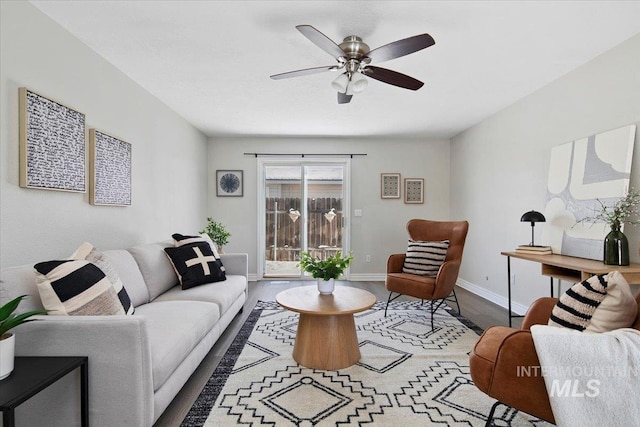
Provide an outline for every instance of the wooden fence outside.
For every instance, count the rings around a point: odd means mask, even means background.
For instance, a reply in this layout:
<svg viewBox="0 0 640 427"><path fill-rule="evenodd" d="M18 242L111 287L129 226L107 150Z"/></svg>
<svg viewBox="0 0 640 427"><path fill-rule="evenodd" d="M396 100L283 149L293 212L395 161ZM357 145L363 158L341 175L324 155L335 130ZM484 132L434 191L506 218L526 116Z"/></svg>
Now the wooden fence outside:
<svg viewBox="0 0 640 427"><path fill-rule="evenodd" d="M290 209L298 210L302 213L300 198L266 198L266 254L267 260L290 261L298 261L302 243L301 229L303 218L299 218L294 222L289 215ZM308 247L312 256L323 258L336 252L342 248L342 199L334 198L316 198L307 200L308 228ZM324 216L333 208L336 215L330 223Z"/></svg>

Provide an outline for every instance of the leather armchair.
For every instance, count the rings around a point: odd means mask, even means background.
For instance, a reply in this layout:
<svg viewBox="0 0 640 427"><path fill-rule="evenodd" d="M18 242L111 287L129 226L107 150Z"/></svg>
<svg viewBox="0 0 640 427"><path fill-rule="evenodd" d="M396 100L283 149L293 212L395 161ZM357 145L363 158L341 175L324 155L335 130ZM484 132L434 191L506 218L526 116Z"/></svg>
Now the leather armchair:
<svg viewBox="0 0 640 427"><path fill-rule="evenodd" d="M520 329L498 326L488 328L478 340L470 355L470 372L474 383L483 392L497 401L493 406L489 415L486 426L490 426L496 407L500 404L504 404L552 423L555 423L548 396L530 329L531 325L540 324L546 325L558 299L546 297L535 301L527 311ZM632 328L640 329L640 314L639 314ZM636 298L640 309L640 292Z"/></svg>
<svg viewBox="0 0 640 427"><path fill-rule="evenodd" d="M408 222L406 227L410 238L419 241L438 241L449 240L450 242L446 257L435 278L427 277L403 272L403 266L406 254L393 254L389 256L387 263L387 272L385 282L386 288L390 292L387 304L401 295L407 295L430 301L432 318L431 325L433 330L433 314L442 303L451 296L460 310L454 288L459 272L464 246L469 225L467 221L451 221L447 222L413 219ZM438 302L434 309L434 301ZM393 293L399 294L392 298Z"/></svg>

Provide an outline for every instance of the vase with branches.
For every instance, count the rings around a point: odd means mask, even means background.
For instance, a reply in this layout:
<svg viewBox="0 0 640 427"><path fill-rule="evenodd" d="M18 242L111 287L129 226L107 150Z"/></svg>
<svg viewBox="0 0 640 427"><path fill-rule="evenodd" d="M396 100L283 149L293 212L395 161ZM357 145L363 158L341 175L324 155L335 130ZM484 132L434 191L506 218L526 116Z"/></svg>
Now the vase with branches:
<svg viewBox="0 0 640 427"><path fill-rule="evenodd" d="M594 209L593 215L579 220L578 223L587 222L595 223L599 222L608 224L611 230L604 239L604 247L603 262L608 265L629 265L629 252L628 239L622 231L623 224L635 225L640 224L640 220L638 219L640 200L640 193L634 189L629 189L624 196L612 204L608 204L597 198L598 205Z"/></svg>

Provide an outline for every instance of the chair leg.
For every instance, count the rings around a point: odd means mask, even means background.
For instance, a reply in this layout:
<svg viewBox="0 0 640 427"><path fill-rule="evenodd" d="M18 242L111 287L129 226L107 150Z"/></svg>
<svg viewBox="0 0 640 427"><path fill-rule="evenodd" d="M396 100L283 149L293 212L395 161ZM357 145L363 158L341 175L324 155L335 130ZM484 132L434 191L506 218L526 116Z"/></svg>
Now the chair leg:
<svg viewBox="0 0 640 427"><path fill-rule="evenodd" d="M388 316L387 315L387 312L388 306L391 300L392 292L390 292L389 295L385 308L384 317Z"/></svg>
<svg viewBox="0 0 640 427"><path fill-rule="evenodd" d="M454 288L452 291L457 307L458 314L461 315L461 312L457 297L456 293Z"/></svg>
<svg viewBox="0 0 640 427"><path fill-rule="evenodd" d="M486 422L485 427L492 427L493 425L493 419L495 412L497 408L501 403L500 401L496 401L491 408L491 409Z"/></svg>
<svg viewBox="0 0 640 427"><path fill-rule="evenodd" d="M387 311L389 303L403 295L401 294L399 294L392 298L392 296L393 292L390 292L385 308L385 312L384 317L388 316L387 315Z"/></svg>

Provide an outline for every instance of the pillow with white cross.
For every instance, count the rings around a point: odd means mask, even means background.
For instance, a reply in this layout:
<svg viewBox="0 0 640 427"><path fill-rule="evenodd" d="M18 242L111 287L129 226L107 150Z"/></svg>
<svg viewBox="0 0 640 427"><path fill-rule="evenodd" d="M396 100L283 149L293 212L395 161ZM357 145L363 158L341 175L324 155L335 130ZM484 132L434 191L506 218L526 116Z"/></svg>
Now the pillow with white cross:
<svg viewBox="0 0 640 427"><path fill-rule="evenodd" d="M210 245L206 242L194 242L194 243L176 247L169 247L164 250L172 264L181 284L183 290L203 284L222 281L226 280L226 276L222 271L214 255Z"/></svg>

